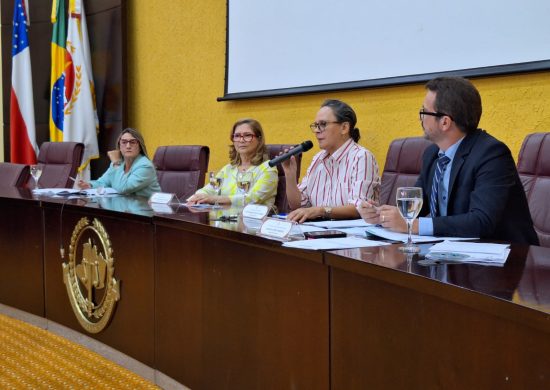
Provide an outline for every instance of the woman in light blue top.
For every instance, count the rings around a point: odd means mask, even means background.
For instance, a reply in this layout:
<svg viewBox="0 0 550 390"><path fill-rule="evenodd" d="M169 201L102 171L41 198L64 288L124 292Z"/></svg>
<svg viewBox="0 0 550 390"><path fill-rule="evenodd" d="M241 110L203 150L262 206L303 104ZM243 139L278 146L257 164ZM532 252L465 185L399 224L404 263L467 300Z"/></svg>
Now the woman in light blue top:
<svg viewBox="0 0 550 390"><path fill-rule="evenodd" d="M149 197L155 192L160 192L161 190L153 163L149 160L143 137L137 130L130 128L126 128L119 136L114 153L108 152L112 162L108 169L98 180L94 180L87 182L80 180L78 184L81 189L104 187L112 188L121 194Z"/></svg>

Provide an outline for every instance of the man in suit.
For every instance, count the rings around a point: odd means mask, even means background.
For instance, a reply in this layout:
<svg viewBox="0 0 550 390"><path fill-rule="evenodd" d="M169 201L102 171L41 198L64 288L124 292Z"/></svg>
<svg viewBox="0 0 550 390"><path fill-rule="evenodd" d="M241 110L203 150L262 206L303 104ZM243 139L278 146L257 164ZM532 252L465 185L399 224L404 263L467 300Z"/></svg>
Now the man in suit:
<svg viewBox="0 0 550 390"><path fill-rule="evenodd" d="M477 127L482 113L481 96L470 81L458 77L440 77L426 83L427 92L419 116L426 138L435 143L424 152L421 172L416 186L423 189L423 206L419 218L414 221L413 233L423 235L469 237L538 245L538 240L530 214L525 193L509 148L503 143ZM371 202L364 202L357 208L367 222L378 223L395 231L406 232L406 225L396 207L385 205L379 207Z"/></svg>

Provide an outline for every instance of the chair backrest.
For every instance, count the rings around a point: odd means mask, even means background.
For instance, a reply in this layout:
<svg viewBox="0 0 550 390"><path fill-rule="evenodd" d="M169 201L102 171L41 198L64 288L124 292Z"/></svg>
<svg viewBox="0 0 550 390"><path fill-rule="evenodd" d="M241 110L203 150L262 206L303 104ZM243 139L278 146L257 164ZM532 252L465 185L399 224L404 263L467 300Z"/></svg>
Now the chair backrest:
<svg viewBox="0 0 550 390"><path fill-rule="evenodd" d="M550 133L535 133L527 136L524 140L519 154L518 163L518 172L526 193L531 214L534 224L541 246L550 247L550 206L547 197L550 192Z"/></svg>
<svg viewBox="0 0 550 390"><path fill-rule="evenodd" d="M27 183L30 176L29 165L5 162L0 164L0 185L5 186L24 187Z"/></svg>
<svg viewBox="0 0 550 390"><path fill-rule="evenodd" d="M414 185L419 175L422 163L422 157L425 150L432 142L422 137L410 137L404 138L396 139L390 144L386 158L384 169L381 180L380 197L380 204L396 205L395 195L398 187Z"/></svg>
<svg viewBox="0 0 550 390"><path fill-rule="evenodd" d="M84 144L76 142L44 142L41 146L37 160L37 164L42 167L42 174L39 180L40 187L45 188L72 188L74 184L70 177L76 178L77 170L81 163L84 150Z"/></svg>
<svg viewBox="0 0 550 390"><path fill-rule="evenodd" d="M200 145L172 145L158 147L153 158L153 162L157 170L157 175L160 186L163 192L174 193L183 202L198 189L204 185L206 172L208 168L209 156L209 147Z"/></svg>
<svg viewBox="0 0 550 390"><path fill-rule="evenodd" d="M286 213L290 211L286 194L286 181L284 171L281 165L277 166L278 170L278 180L277 193L275 201L275 205L279 213ZM286 149L290 149L297 145L279 144L267 144L268 154L270 159L274 158ZM297 166L297 180L299 179L300 169L301 165L302 153L296 156Z"/></svg>

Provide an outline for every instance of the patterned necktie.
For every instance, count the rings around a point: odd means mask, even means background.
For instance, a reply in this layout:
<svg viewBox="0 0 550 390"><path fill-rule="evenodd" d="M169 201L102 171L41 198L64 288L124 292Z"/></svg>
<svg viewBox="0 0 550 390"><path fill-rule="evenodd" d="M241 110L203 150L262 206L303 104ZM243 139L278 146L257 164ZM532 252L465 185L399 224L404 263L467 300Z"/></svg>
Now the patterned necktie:
<svg viewBox="0 0 550 390"><path fill-rule="evenodd" d="M445 154L440 152L435 172L433 178L431 193L430 202L430 212L432 218L439 215L438 204L438 197L439 185L441 181L447 165L450 161L449 157L445 156Z"/></svg>

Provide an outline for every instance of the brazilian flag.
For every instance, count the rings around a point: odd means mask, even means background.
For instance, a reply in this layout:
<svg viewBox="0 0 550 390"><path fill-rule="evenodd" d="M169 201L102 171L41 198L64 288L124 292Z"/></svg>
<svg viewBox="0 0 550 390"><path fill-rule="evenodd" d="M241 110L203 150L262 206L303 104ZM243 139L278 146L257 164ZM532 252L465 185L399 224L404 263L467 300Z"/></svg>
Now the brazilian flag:
<svg viewBox="0 0 550 390"><path fill-rule="evenodd" d="M66 48L67 26L65 6L65 0L53 0L52 9L51 20L53 24L53 30L51 44L51 80L50 121L50 141L63 141L64 103L66 57L67 55Z"/></svg>

